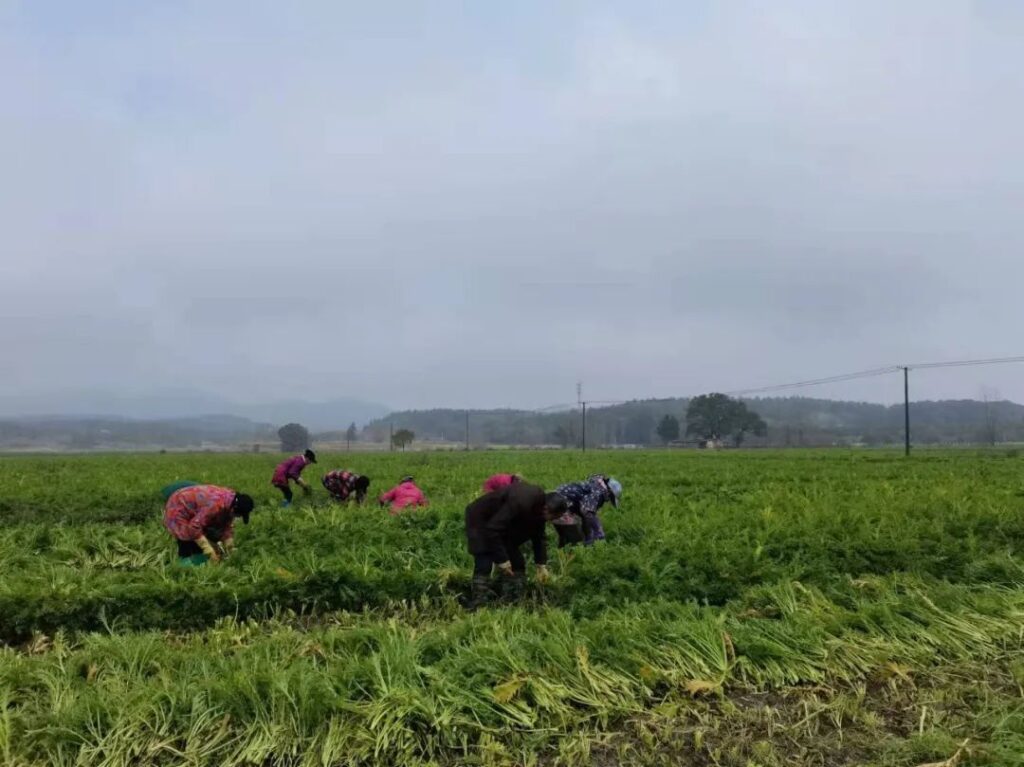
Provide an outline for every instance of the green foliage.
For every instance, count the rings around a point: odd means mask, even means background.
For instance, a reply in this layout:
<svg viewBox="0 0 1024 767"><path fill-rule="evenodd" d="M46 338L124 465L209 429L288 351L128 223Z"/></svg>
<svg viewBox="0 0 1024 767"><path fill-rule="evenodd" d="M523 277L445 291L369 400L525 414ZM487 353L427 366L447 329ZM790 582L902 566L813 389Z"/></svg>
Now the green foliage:
<svg viewBox="0 0 1024 767"><path fill-rule="evenodd" d="M715 763L729 765L789 763L905 764L948 759L970 738L962 763L1014 764L1024 740L1019 694L1024 616L1024 531L1018 458L1001 453L923 453L909 460L878 452L540 452L322 455L323 470L342 465L378 479L414 472L432 507L394 517L377 508L331 505L322 492L296 509L281 510L269 479L279 455L7 456L0 469L0 690L0 765L191 764L198 765ZM548 488L595 472L613 474L629 488L624 508L601 510L609 541L587 549L552 550L550 584L530 584L525 604L465 614L457 601L468 592L471 562L465 551L462 512L487 475L512 470ZM213 482L251 493L258 503L250 525L237 527L238 552L220 567L179 568L161 519L159 488L177 479Z"/></svg>
<svg viewBox="0 0 1024 767"><path fill-rule="evenodd" d="M662 419L657 429L657 434L666 444L679 439L680 433L680 426L679 421L674 415L666 414Z"/></svg>
<svg viewBox="0 0 1024 767"><path fill-rule="evenodd" d="M797 397L769 397L744 400L771 426L765 442L777 447L849 444L903 444L903 404L891 405ZM1024 405L1007 402L985 402L968 400L912 401L914 444L990 442L994 428L999 438L1009 443L1024 442ZM542 412L507 410L469 410L471 439L474 444L541 445L579 445L580 412ZM659 439L655 429L665 413L686 413L689 399L654 399L632 401L616 405L588 407L587 416L588 445L654 444ZM437 409L394 413L367 425L366 435L379 442L386 442L389 423L400 424L415 431L421 439L459 441L465 430L466 409ZM0 440L4 429L0 422Z"/></svg>
<svg viewBox="0 0 1024 767"><path fill-rule="evenodd" d="M749 432L762 437L766 432L766 424L756 413L748 409L747 404L719 393L713 393L696 397L690 401L686 412L687 435L695 435L706 440L719 440L727 436L732 436L737 446L741 444L745 434Z"/></svg>
<svg viewBox="0 0 1024 767"><path fill-rule="evenodd" d="M310 447L310 435L308 430L300 424L296 423L289 423L279 428L277 433L281 443L281 451L288 453L301 452Z"/></svg>
<svg viewBox="0 0 1024 767"><path fill-rule="evenodd" d="M392 445L403 450L415 440L415 433L405 428L395 431L391 438Z"/></svg>
<svg viewBox="0 0 1024 767"><path fill-rule="evenodd" d="M578 443L578 438L574 420L564 420L564 422L557 424L552 431L552 439L554 443L564 448L573 446Z"/></svg>

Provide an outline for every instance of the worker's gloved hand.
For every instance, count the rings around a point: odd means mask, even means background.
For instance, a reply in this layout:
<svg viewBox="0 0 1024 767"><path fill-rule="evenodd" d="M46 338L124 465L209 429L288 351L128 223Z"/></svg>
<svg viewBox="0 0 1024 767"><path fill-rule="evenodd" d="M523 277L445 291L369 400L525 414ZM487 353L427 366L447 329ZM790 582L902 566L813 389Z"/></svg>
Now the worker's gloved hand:
<svg viewBox="0 0 1024 767"><path fill-rule="evenodd" d="M224 547L225 551L229 554L233 553L235 549L235 542L233 537L227 539L224 543Z"/></svg>
<svg viewBox="0 0 1024 767"><path fill-rule="evenodd" d="M195 541L205 555L213 562L219 562L221 557L209 540L205 536L201 536Z"/></svg>
<svg viewBox="0 0 1024 767"><path fill-rule="evenodd" d="M505 561L497 565L499 571L504 575L508 576L512 576L514 573L512 565L510 561Z"/></svg>
<svg viewBox="0 0 1024 767"><path fill-rule="evenodd" d="M546 583L550 578L550 574L548 569L546 565L540 564L542 565L536 565L536 578L539 583Z"/></svg>
<svg viewBox="0 0 1024 767"><path fill-rule="evenodd" d="M303 491L306 496L307 496L311 495L312 491L310 486L306 485L303 485Z"/></svg>

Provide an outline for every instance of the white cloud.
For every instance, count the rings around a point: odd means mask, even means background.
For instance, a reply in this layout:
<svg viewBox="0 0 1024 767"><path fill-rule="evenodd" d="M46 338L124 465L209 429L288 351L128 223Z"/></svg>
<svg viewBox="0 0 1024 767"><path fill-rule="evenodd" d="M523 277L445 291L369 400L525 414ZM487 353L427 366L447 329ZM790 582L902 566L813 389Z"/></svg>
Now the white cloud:
<svg viewBox="0 0 1024 767"><path fill-rule="evenodd" d="M1011 6L922 1L913 3L743 2L679 8L553 9L541 4L462 13L441 7L242 4L102 5L76 16L25 3L0 18L0 201L5 346L18 362L2 386L12 393L60 379L109 384L195 386L230 393L244 380L247 394L322 396L345 393L402 404L537 404L563 400L579 376L598 397L663 395L827 374L913 358L1017 352L1014 313L1024 230L1017 214L1024 170L1019 151L1024 18ZM1007 372L1000 392L1024 399L1024 375ZM963 384L950 378L930 384L935 394L956 395Z"/></svg>

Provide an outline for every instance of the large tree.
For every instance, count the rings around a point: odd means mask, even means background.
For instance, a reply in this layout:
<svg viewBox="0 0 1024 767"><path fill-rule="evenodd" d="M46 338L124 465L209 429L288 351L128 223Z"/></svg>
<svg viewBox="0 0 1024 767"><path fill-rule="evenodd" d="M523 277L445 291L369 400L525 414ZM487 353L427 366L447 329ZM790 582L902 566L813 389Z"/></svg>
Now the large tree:
<svg viewBox="0 0 1024 767"><path fill-rule="evenodd" d="M310 446L310 436L308 430L300 424L296 423L290 423L281 427L278 431L282 452L298 452L303 451Z"/></svg>
<svg viewBox="0 0 1024 767"><path fill-rule="evenodd" d="M392 437L392 442L395 447L399 447L404 451L409 444L411 444L415 437L414 432L404 428L395 432Z"/></svg>
<svg viewBox="0 0 1024 767"><path fill-rule="evenodd" d="M737 445L741 444L747 432L763 437L766 431L766 424L757 413L749 409L745 403L720 393L712 393L696 397L690 401L686 416L686 435L697 435L701 439L718 441L731 435Z"/></svg>
<svg viewBox="0 0 1024 767"><path fill-rule="evenodd" d="M667 414L662 419L657 428L657 434L666 444L679 439L680 433L680 424L678 419L674 415Z"/></svg>
<svg viewBox="0 0 1024 767"><path fill-rule="evenodd" d="M356 425L353 421L346 431L346 435L347 449L351 451L351 442L358 440L358 434Z"/></svg>

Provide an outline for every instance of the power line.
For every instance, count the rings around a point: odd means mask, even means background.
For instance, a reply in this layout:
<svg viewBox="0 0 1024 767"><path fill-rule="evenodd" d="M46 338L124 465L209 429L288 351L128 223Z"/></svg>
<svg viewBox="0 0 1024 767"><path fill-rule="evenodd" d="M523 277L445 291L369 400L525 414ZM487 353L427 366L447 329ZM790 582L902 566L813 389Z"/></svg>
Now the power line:
<svg viewBox="0 0 1024 767"><path fill-rule="evenodd" d="M1024 356L1016 356L1012 357L1004 357L968 360L958 360L952 361L912 364L899 367L906 367L910 369L921 369L951 367L960 367L1024 362Z"/></svg>
<svg viewBox="0 0 1024 767"><path fill-rule="evenodd" d="M723 392L734 397L775 392L875 377L901 372L904 378L905 452L910 455L910 407L908 374L910 370L930 369L1016 363L1024 363L1024 355L1014 356L956 360L894 365L799 381ZM577 407L581 409L581 448L586 452L587 444L587 408L592 405L607 406L626 404L637 400L585 400L582 396L582 382L577 382L577 401L575 405L559 404L546 407L520 411L540 415L560 414L572 415ZM466 449L470 450L470 414L475 411L465 410L465 433ZM394 425L393 414L387 418L393 433Z"/></svg>
<svg viewBox="0 0 1024 767"><path fill-rule="evenodd" d="M768 386L723 392L730 396L738 396L763 393L835 383L889 374L905 370L976 366L1012 363L1024 363L1024 356L1003 357L896 365L820 378Z"/></svg>
<svg viewBox="0 0 1024 767"><path fill-rule="evenodd" d="M536 408L523 412L532 412L540 414L546 413L571 412L577 408L579 403L572 404L566 403L562 403L540 408Z"/></svg>
<svg viewBox="0 0 1024 767"><path fill-rule="evenodd" d="M890 374L901 370L903 366L890 366L886 367L843 374L821 378L740 390L722 392L729 396L737 396L770 392L788 389L814 386Z"/></svg>
<svg viewBox="0 0 1024 767"><path fill-rule="evenodd" d="M584 404L588 406L595 405L610 405L625 404L631 401L626 399L614 400L593 400L588 399L573 403L558 404L540 408L536 408L523 412L531 412L539 414L550 413L572 413L578 411L580 407Z"/></svg>
<svg viewBox="0 0 1024 767"><path fill-rule="evenodd" d="M906 368L910 370L1015 363L1024 363L1024 355L1016 356L958 360L892 365L824 377L722 392L729 396L741 396L802 388L880 376L900 372ZM562 403L525 411L539 414L556 413L572 413L584 403L582 399L575 403ZM587 406L598 405L606 406L624 404L633 401L624 399L612 400L602 400L586 399ZM583 393L578 391L579 397Z"/></svg>

